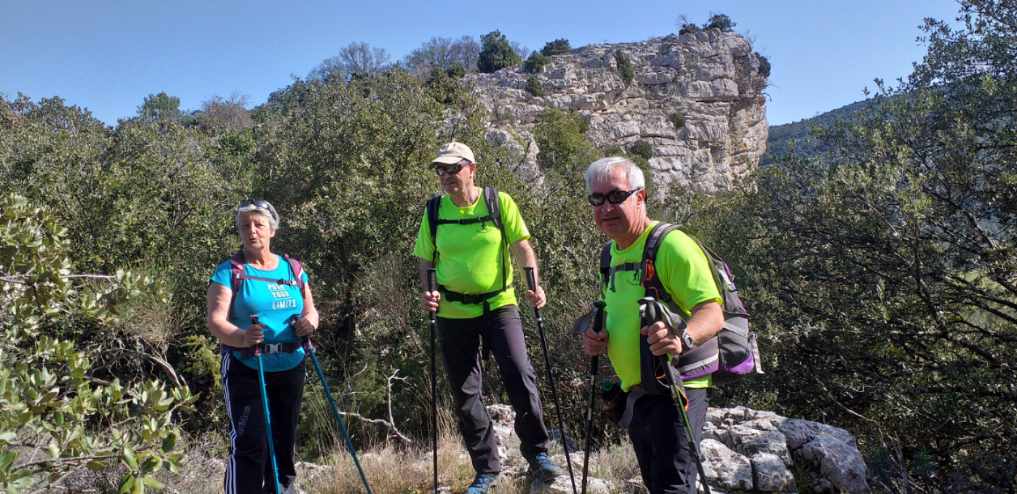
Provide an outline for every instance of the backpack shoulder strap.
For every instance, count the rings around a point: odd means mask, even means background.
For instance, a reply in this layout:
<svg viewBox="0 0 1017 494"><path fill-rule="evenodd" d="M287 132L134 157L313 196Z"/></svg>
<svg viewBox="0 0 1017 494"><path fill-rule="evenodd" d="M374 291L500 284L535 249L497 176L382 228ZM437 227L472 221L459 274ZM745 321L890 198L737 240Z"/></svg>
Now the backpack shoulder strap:
<svg viewBox="0 0 1017 494"><path fill-rule="evenodd" d="M485 203L492 220L502 233L504 238L504 229L501 214L499 197L499 193L494 187L486 186L483 191Z"/></svg>
<svg viewBox="0 0 1017 494"><path fill-rule="evenodd" d="M241 288L241 285L244 278L244 269L245 259L242 251L238 251L232 255L230 259L231 269L231 288L233 292L233 296L234 298Z"/></svg>
<svg viewBox="0 0 1017 494"><path fill-rule="evenodd" d="M430 198L426 204L426 214L433 247L432 256L432 268L435 264L437 259L437 246L436 237L438 229L439 211L441 196L440 194L435 194Z"/></svg>
<svg viewBox="0 0 1017 494"><path fill-rule="evenodd" d="M508 242L501 215L499 196L498 192L494 187L488 186L484 186L483 193L485 204L488 210L488 214L492 221L498 229L500 233L504 250L502 258L503 270L503 283L502 290L507 289L508 267L509 261Z"/></svg>
<svg viewBox="0 0 1017 494"><path fill-rule="evenodd" d="M651 295L660 300L666 302L671 302L671 298L669 294L662 284L659 277L657 276L654 263L660 246L664 238L672 231L676 230L677 226L667 223L661 222L654 226L649 235L644 246L642 263L643 269L643 285L647 295Z"/></svg>
<svg viewBox="0 0 1017 494"><path fill-rule="evenodd" d="M607 287L611 274L611 240L604 243L601 249L600 262L600 272L603 286Z"/></svg>
<svg viewBox="0 0 1017 494"><path fill-rule="evenodd" d="M297 259L284 253L283 256L290 268L297 286L300 291L302 297L303 295L303 289L305 284L303 280L303 274L302 263Z"/></svg>

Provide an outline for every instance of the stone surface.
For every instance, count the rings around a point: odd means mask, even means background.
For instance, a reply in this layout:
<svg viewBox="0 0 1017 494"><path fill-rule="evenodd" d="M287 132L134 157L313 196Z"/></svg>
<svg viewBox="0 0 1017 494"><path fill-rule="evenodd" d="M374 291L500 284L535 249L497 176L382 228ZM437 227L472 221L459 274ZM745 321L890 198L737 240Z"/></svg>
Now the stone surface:
<svg viewBox="0 0 1017 494"><path fill-rule="evenodd" d="M824 424L797 419L787 419L778 426L785 435L795 461L805 465L808 478L800 479L808 485L816 492L831 492L858 493L869 492L866 477L866 467L852 435L843 429Z"/></svg>
<svg viewBox="0 0 1017 494"><path fill-rule="evenodd" d="M750 458L752 466L754 481L754 489L758 491L767 492L791 492L795 487L795 480L791 472L789 471L784 459L777 455L769 453L757 453Z"/></svg>
<svg viewBox="0 0 1017 494"><path fill-rule="evenodd" d="M705 460L703 465L709 485L729 490L752 490L754 485L752 464L749 459L727 447L724 443L713 439L702 439L700 448Z"/></svg>
<svg viewBox="0 0 1017 494"><path fill-rule="evenodd" d="M734 33L711 30L697 33L665 36L635 43L593 44L550 58L544 72L534 75L544 89L544 96L534 97L525 90L529 76L519 65L490 74L471 74L466 77L491 115L487 140L508 147L521 164L515 167L525 175L537 177L540 172L536 162L537 148L531 136L539 113L548 108L579 111L590 123L587 135L598 148L617 146L627 147L641 140L652 144L655 153L648 161L659 191L671 187L687 187L707 193L729 189L737 179L754 170L765 150L768 128L765 116L765 77L759 73L760 59L746 39ZM628 84L620 76L615 54L619 50L632 62L636 77ZM681 119L680 125L674 125L675 116Z"/></svg>

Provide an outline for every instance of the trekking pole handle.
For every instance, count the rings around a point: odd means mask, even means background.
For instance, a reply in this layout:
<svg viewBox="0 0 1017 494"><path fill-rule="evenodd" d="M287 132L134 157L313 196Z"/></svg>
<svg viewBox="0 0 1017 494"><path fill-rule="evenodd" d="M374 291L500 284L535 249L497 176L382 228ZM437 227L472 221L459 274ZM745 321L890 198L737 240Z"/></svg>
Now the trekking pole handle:
<svg viewBox="0 0 1017 494"><path fill-rule="evenodd" d="M600 300L594 301L594 313L593 324L591 328L594 332L598 334L602 332L604 328L604 319L606 303Z"/></svg>
<svg viewBox="0 0 1017 494"><path fill-rule="evenodd" d="M658 316L656 308L656 300L652 297L644 297L639 300L640 314L640 323L642 327L651 325L658 320Z"/></svg>
<svg viewBox="0 0 1017 494"><path fill-rule="evenodd" d="M252 325L260 324L259 318L259 314L250 314L250 320ZM261 352L261 344L256 344L254 350L254 356L260 356Z"/></svg>
<svg viewBox="0 0 1017 494"><path fill-rule="evenodd" d="M526 276L528 288L531 290L536 290L536 281L534 269L533 267L525 267L524 270Z"/></svg>

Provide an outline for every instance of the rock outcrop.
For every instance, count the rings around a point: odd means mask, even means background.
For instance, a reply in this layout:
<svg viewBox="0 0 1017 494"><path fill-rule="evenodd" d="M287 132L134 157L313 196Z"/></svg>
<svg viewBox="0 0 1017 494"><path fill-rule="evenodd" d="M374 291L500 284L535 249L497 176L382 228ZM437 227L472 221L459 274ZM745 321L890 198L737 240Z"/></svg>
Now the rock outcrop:
<svg viewBox="0 0 1017 494"><path fill-rule="evenodd" d="M795 493L799 492L860 494L870 491L866 482L866 467L853 436L843 429L807 420L786 418L771 412L735 407L709 409L701 443L707 481L713 493ZM488 409L494 423L504 467L503 478L514 483L526 482L526 463L518 451L519 441L513 430L514 413L508 405L490 405ZM638 476L618 484L602 479L591 479L588 492L646 492ZM533 481L528 487L531 494L571 493L570 479L566 475L558 478L552 486ZM570 444L578 484L582 465L583 453ZM555 461L564 466L564 457L556 454Z"/></svg>
<svg viewBox="0 0 1017 494"><path fill-rule="evenodd" d="M767 136L764 91L768 64L753 51L749 42L737 34L713 29L694 33L667 36L636 43L588 45L565 54L552 56L542 72L532 76L544 95L536 96L526 89L531 76L518 67L504 69L492 74L472 74L467 76L492 117L487 134L488 141L513 149L530 172L541 175L536 163L537 150L531 133L540 113L548 108L575 110L589 120L588 138L600 149L618 146L628 149L640 141L653 146L649 163L657 186L662 190L668 186L690 187L706 193L724 190L756 167L765 149ZM627 81L618 65L623 58L632 64L631 80Z"/></svg>

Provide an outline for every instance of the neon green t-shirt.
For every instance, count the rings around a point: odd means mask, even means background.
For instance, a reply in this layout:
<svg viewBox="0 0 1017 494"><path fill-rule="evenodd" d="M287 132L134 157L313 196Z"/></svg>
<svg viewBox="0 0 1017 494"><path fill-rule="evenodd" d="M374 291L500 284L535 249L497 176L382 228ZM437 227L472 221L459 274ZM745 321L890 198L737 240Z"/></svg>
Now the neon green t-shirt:
<svg viewBox="0 0 1017 494"><path fill-rule="evenodd" d="M437 243L438 256L436 270L437 283L453 291L466 294L479 294L501 290L503 274L507 275L506 290L488 300L490 309L494 309L517 303L512 283L512 266L507 246L503 246L500 231L494 223L485 221L471 224L440 224L438 228ZM513 199L507 193L499 192L498 197L504 229L510 245L530 238L529 232ZM438 217L443 220L466 219L487 216L489 212L481 193L473 204L466 207L458 207L447 194L442 196L439 204ZM467 304L441 299L437 315L444 318L459 319L479 317L483 315L483 304ZM431 238L429 222L425 210L416 239L413 254L418 258L431 262L435 243Z"/></svg>
<svg viewBox="0 0 1017 494"><path fill-rule="evenodd" d="M606 326L609 335L608 344L608 355L625 391L640 382L640 361L639 338L644 338L640 333L639 299L645 296L645 291L640 282L641 271L616 271L604 291L607 315ZM712 301L722 303L707 258L695 241L683 232L674 229L661 242L654 265L660 281L686 319L691 316L691 309L702 303ZM611 242L611 266L641 262L644 248L649 233L657 222L653 221L633 244L622 250L618 249L615 243ZM712 378L708 376L686 381L685 386L689 388L705 388L711 386Z"/></svg>

